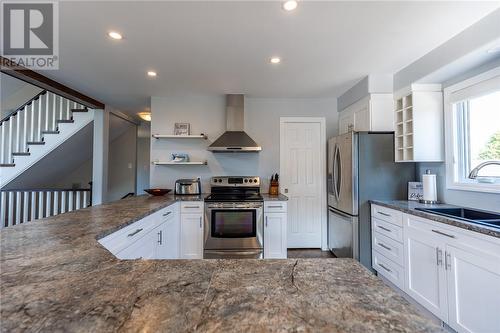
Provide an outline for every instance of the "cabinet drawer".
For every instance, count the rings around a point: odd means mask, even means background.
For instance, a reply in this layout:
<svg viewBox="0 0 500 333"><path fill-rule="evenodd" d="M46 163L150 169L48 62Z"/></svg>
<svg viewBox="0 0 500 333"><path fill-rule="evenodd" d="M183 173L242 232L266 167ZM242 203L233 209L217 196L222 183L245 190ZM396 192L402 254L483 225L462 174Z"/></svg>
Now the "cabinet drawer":
<svg viewBox="0 0 500 333"><path fill-rule="evenodd" d="M372 217L374 217L387 222L400 226L402 226L402 212L388 208L375 205L372 205L371 209Z"/></svg>
<svg viewBox="0 0 500 333"><path fill-rule="evenodd" d="M286 212L287 210L287 203L282 201L270 201L264 203L264 211L269 213L276 212Z"/></svg>
<svg viewBox="0 0 500 333"><path fill-rule="evenodd" d="M403 291L404 285L404 269L392 261L384 257L383 255L376 251L372 251L373 257L372 259L373 263L373 268L381 275L390 281L399 288Z"/></svg>
<svg viewBox="0 0 500 333"><path fill-rule="evenodd" d="M181 205L181 213L202 213L204 208L204 206L203 202L199 201L194 201L192 202L182 202Z"/></svg>
<svg viewBox="0 0 500 333"><path fill-rule="evenodd" d="M387 258L393 261L397 264L402 266L404 261L403 250L404 249L403 244L396 241L380 234L381 233L375 232L372 235L372 245L373 249L382 254Z"/></svg>
<svg viewBox="0 0 500 333"><path fill-rule="evenodd" d="M377 232L394 240L402 243L403 241L403 228L387 222L381 220L377 218L372 218L372 230L373 232Z"/></svg>
<svg viewBox="0 0 500 333"><path fill-rule="evenodd" d="M105 247L114 254L129 246L136 241L146 235L149 231L157 226L161 223L175 215L175 205L173 205L162 209L152 214L105 237L99 240L99 243Z"/></svg>

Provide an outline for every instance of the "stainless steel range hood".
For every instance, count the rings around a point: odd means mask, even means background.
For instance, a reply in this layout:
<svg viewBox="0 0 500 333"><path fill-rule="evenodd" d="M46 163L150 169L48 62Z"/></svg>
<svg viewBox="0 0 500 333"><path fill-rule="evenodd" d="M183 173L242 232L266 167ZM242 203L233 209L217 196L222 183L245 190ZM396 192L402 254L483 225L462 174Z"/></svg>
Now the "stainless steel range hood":
<svg viewBox="0 0 500 333"><path fill-rule="evenodd" d="M249 135L244 132L244 95L240 94L232 94L230 95L226 95L226 108L227 130L207 148L208 150L214 152L260 152L262 149Z"/></svg>

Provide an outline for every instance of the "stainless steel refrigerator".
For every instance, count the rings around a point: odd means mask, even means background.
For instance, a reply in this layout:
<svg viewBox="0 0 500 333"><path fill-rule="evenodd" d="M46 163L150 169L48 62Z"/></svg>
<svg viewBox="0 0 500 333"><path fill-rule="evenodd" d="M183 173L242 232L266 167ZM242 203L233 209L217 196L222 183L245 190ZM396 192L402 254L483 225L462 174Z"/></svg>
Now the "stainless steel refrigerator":
<svg viewBox="0 0 500 333"><path fill-rule="evenodd" d="M365 266L371 270L371 228L369 199L386 200L407 199L407 182L415 180L415 163L394 163L394 133L366 132L352 132L329 139L328 144L328 173L327 177L328 199L328 247L338 257L349 257L357 259Z"/></svg>

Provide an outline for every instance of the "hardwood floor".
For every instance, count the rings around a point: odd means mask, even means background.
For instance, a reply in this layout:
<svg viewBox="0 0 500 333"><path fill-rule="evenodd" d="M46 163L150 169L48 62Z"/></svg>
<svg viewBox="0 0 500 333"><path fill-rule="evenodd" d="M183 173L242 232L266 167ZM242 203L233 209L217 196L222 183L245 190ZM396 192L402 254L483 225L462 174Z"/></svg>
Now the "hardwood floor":
<svg viewBox="0 0 500 333"><path fill-rule="evenodd" d="M334 256L330 251L323 251L320 249L288 249L287 254L289 259L290 258L335 258L335 254Z"/></svg>

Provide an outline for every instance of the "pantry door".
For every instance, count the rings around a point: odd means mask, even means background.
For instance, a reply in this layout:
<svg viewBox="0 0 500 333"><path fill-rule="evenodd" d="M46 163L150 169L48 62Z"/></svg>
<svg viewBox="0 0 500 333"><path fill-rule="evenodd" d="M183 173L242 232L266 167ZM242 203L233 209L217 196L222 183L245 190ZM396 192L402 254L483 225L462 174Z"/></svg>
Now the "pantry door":
<svg viewBox="0 0 500 333"><path fill-rule="evenodd" d="M325 118L299 117L281 117L280 122L280 191L288 196L288 222L287 226L288 248L320 248L327 249L326 196L326 151Z"/></svg>

